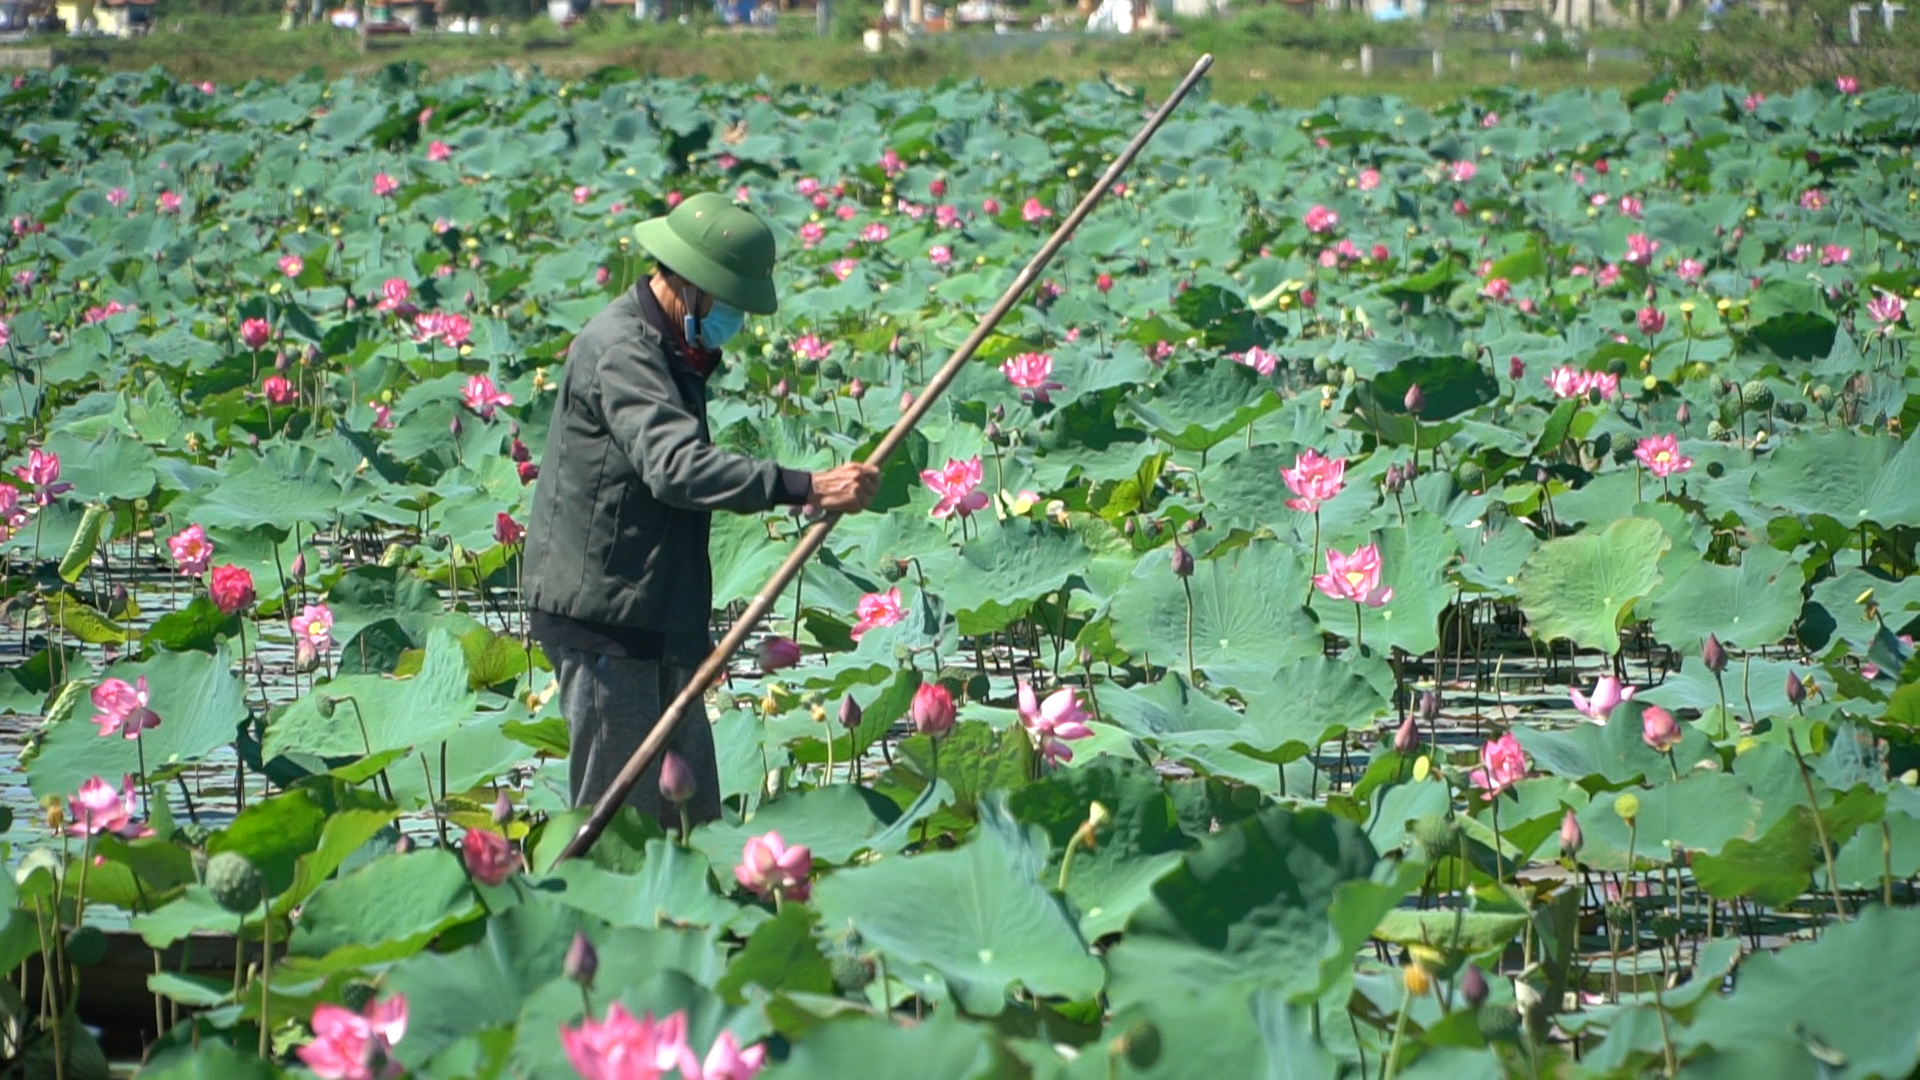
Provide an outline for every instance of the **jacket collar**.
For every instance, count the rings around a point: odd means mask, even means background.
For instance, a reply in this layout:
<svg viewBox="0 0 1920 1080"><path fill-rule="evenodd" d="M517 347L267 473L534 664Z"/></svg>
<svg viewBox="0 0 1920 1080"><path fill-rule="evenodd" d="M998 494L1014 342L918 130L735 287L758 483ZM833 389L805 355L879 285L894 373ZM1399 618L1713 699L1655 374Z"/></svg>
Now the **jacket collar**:
<svg viewBox="0 0 1920 1080"><path fill-rule="evenodd" d="M634 285L634 292L645 321L659 332L669 354L705 380L718 368L721 358L721 351L696 348L686 340L682 327L673 323L668 317L654 295L647 277Z"/></svg>

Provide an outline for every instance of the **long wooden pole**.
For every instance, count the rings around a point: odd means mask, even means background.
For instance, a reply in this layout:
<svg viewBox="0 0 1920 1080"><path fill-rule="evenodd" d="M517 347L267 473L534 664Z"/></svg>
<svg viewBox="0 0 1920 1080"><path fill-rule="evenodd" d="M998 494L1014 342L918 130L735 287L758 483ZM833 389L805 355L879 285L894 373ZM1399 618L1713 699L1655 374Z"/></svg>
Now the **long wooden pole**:
<svg viewBox="0 0 1920 1080"><path fill-rule="evenodd" d="M690 681L671 702L604 794L596 801L589 816L560 855L558 862L584 854L602 833L679 722L721 676L728 661L821 546L841 516L830 513L809 528L766 585L755 596ZM961 346L954 352L866 460L877 466L883 465L962 370L971 357L1066 242L1213 63L1211 54L1202 56L1016 278Z"/></svg>

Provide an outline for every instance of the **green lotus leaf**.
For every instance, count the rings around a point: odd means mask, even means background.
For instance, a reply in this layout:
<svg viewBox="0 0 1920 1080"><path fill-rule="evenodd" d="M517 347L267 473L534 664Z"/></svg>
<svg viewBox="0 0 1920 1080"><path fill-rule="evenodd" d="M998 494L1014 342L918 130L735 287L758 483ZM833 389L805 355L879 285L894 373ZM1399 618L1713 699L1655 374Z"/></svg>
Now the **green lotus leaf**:
<svg viewBox="0 0 1920 1080"><path fill-rule="evenodd" d="M1671 542L1656 522L1641 518L1622 518L1602 530L1546 541L1524 564L1517 584L1522 605L1534 635L1545 640L1569 638L1577 644L1611 653L1619 650L1619 630L1636 603L1650 595L1660 582L1658 559Z"/></svg>

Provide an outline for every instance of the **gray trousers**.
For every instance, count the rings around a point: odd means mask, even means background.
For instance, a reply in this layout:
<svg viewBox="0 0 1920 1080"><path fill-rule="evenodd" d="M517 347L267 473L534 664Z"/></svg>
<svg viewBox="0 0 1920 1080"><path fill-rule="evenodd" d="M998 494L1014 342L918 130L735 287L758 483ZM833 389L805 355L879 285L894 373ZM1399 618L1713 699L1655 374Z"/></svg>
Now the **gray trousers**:
<svg viewBox="0 0 1920 1080"><path fill-rule="evenodd" d="M611 787L615 778L677 694L691 681L695 669L659 660L643 660L606 656L560 647L548 652L558 678L561 710L569 726L571 745L569 760L571 799L573 806L590 805ZM676 724L664 748L686 761L696 779L696 792L686 806L689 822L696 824L720 819L720 785L712 733L704 705L698 704ZM679 830L680 811L661 797L658 785L663 754L655 758L627 798L625 803L658 820L670 833Z"/></svg>

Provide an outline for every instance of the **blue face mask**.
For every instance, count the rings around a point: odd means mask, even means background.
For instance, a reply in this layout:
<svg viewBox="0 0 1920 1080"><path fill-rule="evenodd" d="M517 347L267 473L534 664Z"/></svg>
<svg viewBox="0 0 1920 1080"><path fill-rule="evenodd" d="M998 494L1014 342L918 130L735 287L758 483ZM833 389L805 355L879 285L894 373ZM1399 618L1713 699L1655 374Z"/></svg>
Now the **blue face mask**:
<svg viewBox="0 0 1920 1080"><path fill-rule="evenodd" d="M707 315L697 320L698 334L701 345L708 349L718 350L744 327L745 312L715 299ZM692 315L688 315L686 320L690 341L695 320Z"/></svg>

